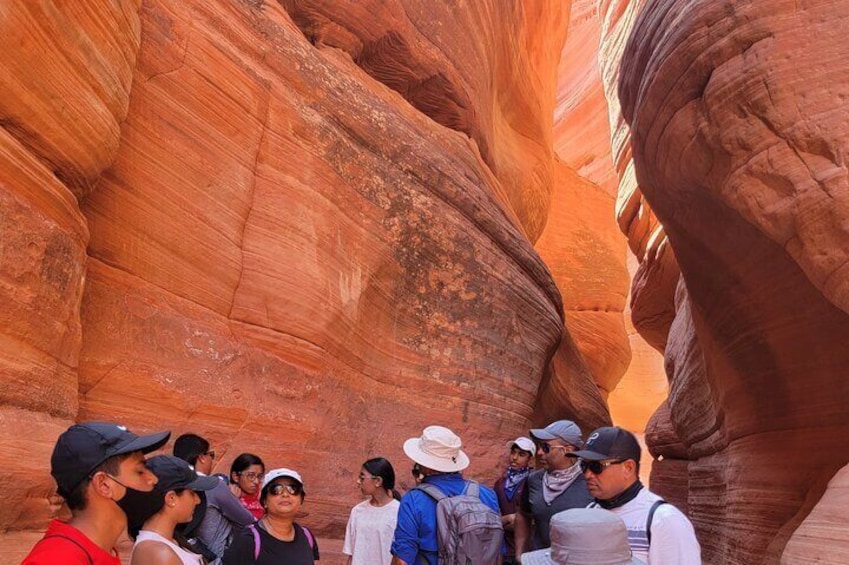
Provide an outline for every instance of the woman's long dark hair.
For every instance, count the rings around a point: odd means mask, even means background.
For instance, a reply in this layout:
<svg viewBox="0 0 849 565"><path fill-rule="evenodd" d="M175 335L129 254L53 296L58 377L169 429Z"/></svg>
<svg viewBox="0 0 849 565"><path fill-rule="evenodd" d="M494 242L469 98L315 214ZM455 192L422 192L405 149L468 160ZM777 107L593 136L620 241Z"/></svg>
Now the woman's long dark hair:
<svg viewBox="0 0 849 565"><path fill-rule="evenodd" d="M242 453L233 461L231 465L229 478L232 482L232 475L235 473L240 473L252 465L259 465L265 470L264 462L256 455L248 453Z"/></svg>
<svg viewBox="0 0 849 565"><path fill-rule="evenodd" d="M390 462L386 458L379 457L370 459L363 463L362 467L374 477L380 477L382 480L382 487L392 493L393 498L400 501L400 495L395 489L395 472Z"/></svg>

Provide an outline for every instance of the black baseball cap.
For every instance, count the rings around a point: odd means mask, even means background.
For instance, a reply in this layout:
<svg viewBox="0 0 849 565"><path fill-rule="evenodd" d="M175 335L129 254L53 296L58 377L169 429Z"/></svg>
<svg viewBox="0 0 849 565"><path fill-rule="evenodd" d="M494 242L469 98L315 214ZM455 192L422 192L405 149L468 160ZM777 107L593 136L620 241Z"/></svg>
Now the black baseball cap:
<svg viewBox="0 0 849 565"><path fill-rule="evenodd" d="M158 455L147 459L146 464L148 468L159 479L153 490L164 494L171 490L185 489L197 491L206 491L215 488L220 481L217 477L211 476L199 475L191 464L173 455Z"/></svg>
<svg viewBox="0 0 849 565"><path fill-rule="evenodd" d="M51 460L51 473L58 485L58 491L61 496L66 497L101 464L111 457L136 452L148 453L162 447L170 438L170 430L144 436L137 436L121 425L108 422L88 422L73 425L60 435L54 448Z"/></svg>
<svg viewBox="0 0 849 565"><path fill-rule="evenodd" d="M184 460L172 455L158 455L147 459L146 466L156 476L158 480L152 491L140 493L125 503L122 508L127 516L128 532L132 538L136 539L140 530L145 522L163 507L165 496L169 491L182 490L184 489L203 492L216 488L220 481L217 477L200 475L195 471L194 467ZM199 513L195 512L191 521L203 519ZM202 497L202 504L206 503ZM184 528L183 531L191 531Z"/></svg>
<svg viewBox="0 0 849 565"><path fill-rule="evenodd" d="M623 461L630 459L639 463L642 450L635 436L630 432L620 427L603 427L595 430L587 438L584 449L572 453L574 455L586 460L597 461L612 459Z"/></svg>

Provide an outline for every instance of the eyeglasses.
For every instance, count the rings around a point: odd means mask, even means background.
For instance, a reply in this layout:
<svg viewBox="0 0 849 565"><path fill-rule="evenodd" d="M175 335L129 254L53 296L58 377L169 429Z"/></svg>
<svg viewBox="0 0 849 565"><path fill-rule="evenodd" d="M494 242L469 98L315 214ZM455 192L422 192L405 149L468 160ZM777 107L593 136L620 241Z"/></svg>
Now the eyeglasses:
<svg viewBox="0 0 849 565"><path fill-rule="evenodd" d="M237 474L250 482L261 482L264 477L264 473L246 472L241 472Z"/></svg>
<svg viewBox="0 0 849 565"><path fill-rule="evenodd" d="M590 461L582 460L580 463L580 467L582 472L590 471L594 474L598 475L602 473L609 467L613 465L618 464L624 463L624 461L609 461L605 462L597 461Z"/></svg>
<svg viewBox="0 0 849 565"><path fill-rule="evenodd" d="M285 490L289 495L296 496L300 495L302 491L302 487L296 484L276 483L268 488L268 494L275 496L281 495Z"/></svg>
<svg viewBox="0 0 849 565"><path fill-rule="evenodd" d="M380 478L378 477L368 475L360 474L358 478L359 482L363 482L370 479L374 480L375 479Z"/></svg>
<svg viewBox="0 0 849 565"><path fill-rule="evenodd" d="M212 459L215 459L216 455L215 451L214 450L210 450L205 452L202 454L208 456Z"/></svg>
<svg viewBox="0 0 849 565"><path fill-rule="evenodd" d="M561 448L567 451L566 456L573 456L569 450L568 446L556 445L552 445L546 442L543 442L539 444L540 449L546 454L550 453L551 450L555 448Z"/></svg>

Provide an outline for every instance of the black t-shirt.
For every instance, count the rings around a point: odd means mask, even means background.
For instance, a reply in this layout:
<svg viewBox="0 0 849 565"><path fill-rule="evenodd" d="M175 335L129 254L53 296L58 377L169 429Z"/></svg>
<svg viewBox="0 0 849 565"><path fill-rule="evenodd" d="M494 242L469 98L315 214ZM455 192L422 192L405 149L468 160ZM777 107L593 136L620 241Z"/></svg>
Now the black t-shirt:
<svg viewBox="0 0 849 565"><path fill-rule="evenodd" d="M254 535L248 527L234 533L233 541L222 557L222 565L312 565L319 560L319 549L314 536L312 548L303 529L298 524L294 524L295 538L289 542L279 540L268 533L260 526L255 526L260 535L260 550L258 559L254 559L256 548Z"/></svg>

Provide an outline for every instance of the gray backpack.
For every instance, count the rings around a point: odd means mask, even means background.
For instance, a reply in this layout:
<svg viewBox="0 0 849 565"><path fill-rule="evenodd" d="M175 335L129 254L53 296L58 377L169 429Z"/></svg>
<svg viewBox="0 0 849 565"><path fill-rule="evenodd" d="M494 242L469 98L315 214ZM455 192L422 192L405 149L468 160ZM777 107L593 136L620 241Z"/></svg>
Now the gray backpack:
<svg viewBox="0 0 849 565"><path fill-rule="evenodd" d="M500 557L503 539L503 529L500 514L482 502L479 495L479 484L469 480L464 494L449 497L434 485L424 483L414 487L425 492L437 502L438 547L438 565L495 565Z"/></svg>

